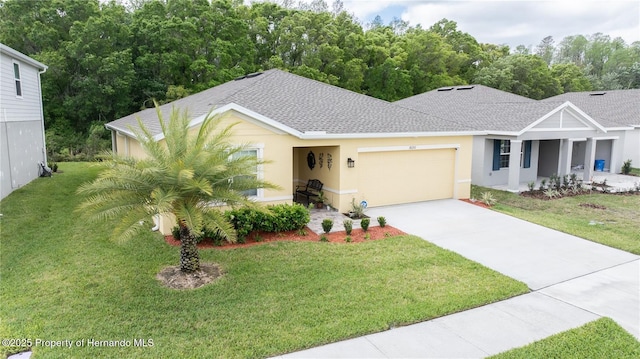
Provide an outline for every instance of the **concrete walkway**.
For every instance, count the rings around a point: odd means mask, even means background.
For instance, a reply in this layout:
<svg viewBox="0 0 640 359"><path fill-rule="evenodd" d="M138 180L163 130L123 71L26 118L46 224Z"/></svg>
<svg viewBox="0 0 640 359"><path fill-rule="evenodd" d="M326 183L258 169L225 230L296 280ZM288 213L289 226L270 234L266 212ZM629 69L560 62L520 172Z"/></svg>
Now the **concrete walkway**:
<svg viewBox="0 0 640 359"><path fill-rule="evenodd" d="M588 241L457 200L435 201L371 209L366 212L370 217L385 216L389 224L404 231L418 236L525 283L532 289L530 293L492 304L428 321L281 356L287 358L480 358L515 348L582 325L604 316L611 318L640 340L640 257L629 253Z"/></svg>

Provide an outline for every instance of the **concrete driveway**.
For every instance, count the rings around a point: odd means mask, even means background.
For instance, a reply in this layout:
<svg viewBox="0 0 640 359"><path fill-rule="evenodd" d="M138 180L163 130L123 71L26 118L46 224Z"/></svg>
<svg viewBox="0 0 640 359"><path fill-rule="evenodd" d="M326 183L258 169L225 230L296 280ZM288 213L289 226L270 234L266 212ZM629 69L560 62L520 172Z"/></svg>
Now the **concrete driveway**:
<svg viewBox="0 0 640 359"><path fill-rule="evenodd" d="M611 318L640 340L640 257L629 253L588 241L457 200L435 201L368 209L367 213L370 217L385 216L389 225L415 235L525 283L532 289L531 293L488 305L425 322L285 355L282 358L389 358L408 357L433 358L484 357L502 352L584 324L604 316Z"/></svg>
<svg viewBox="0 0 640 359"><path fill-rule="evenodd" d="M389 224L408 233L414 234L441 247L451 250L506 275L526 283L533 291L571 279L639 259L636 255L592 242L458 200L440 200L434 201L370 209L366 212L370 217L385 216Z"/></svg>

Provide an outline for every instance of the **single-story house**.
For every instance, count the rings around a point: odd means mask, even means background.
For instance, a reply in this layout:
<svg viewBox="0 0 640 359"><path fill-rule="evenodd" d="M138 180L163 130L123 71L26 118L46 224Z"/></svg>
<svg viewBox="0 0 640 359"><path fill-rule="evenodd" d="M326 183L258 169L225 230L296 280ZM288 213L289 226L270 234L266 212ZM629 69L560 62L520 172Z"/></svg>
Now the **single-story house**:
<svg viewBox="0 0 640 359"><path fill-rule="evenodd" d="M579 92L573 92L560 95L543 100L544 101L568 101L574 104L587 113L595 120L601 123L611 123L613 128L617 127L627 129L623 137L619 138L619 147L622 156L610 162L620 165L621 161L625 161L631 159L634 167L640 167L640 89L630 89L626 90L599 91ZM612 172L620 170L621 167L607 166L605 161L605 167L609 167ZM606 155L600 156L606 160Z"/></svg>
<svg viewBox="0 0 640 359"><path fill-rule="evenodd" d="M398 105L446 119L474 129L481 133L474 135L473 146L472 183L483 186L495 186L506 185L510 191L518 192L521 184L536 181L538 177L562 176L570 174L572 170L582 171L583 181L590 182L595 170L619 172L623 161L629 158L636 158L638 154L638 130L640 99L638 90L612 91L611 96L595 94L566 94L541 101L537 101L480 85L468 85L442 88L394 102ZM594 102L594 97L603 100Z"/></svg>
<svg viewBox="0 0 640 359"><path fill-rule="evenodd" d="M47 66L3 44L0 44L0 199L5 198L14 190L28 183L39 176L39 162L46 164L46 154L43 110L40 75L47 70Z"/></svg>
<svg viewBox="0 0 640 359"><path fill-rule="evenodd" d="M239 143L252 143L253 156L272 162L256 170L259 177L279 185L280 190L257 190L252 197L257 201L268 203L292 202L296 186L305 185L309 179L319 179L324 185L323 190L332 206L343 212L350 210L352 200L366 201L369 207L448 198L469 198L470 192L473 136L477 133L470 126L450 121L431 115L279 70L272 70L251 74L161 106L160 111L167 116L172 108L188 109L193 119L192 126L197 127L209 110L224 117L224 123L237 123L233 137ZM159 141L163 141L155 109L147 109L109 123L105 126L112 132L112 144L114 152L135 157L144 156L132 130L139 119L149 128ZM168 233L175 224L165 219L160 223L161 233Z"/></svg>

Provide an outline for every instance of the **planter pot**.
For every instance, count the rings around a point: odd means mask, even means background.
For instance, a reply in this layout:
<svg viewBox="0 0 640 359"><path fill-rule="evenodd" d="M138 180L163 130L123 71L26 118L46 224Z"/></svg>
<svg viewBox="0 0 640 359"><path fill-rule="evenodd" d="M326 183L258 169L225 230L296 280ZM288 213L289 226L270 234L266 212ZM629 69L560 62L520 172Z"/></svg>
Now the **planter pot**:
<svg viewBox="0 0 640 359"><path fill-rule="evenodd" d="M355 216L355 212L351 211L349 212L348 213L348 214L350 218L354 218Z"/></svg>

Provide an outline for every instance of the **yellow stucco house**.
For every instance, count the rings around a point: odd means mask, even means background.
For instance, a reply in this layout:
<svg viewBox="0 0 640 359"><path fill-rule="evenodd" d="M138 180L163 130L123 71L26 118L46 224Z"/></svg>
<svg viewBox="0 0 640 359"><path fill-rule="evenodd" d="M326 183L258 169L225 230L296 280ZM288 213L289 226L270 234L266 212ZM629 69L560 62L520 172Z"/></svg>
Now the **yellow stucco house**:
<svg viewBox="0 0 640 359"><path fill-rule="evenodd" d="M332 207L344 212L350 209L352 200L367 201L368 207L373 207L448 198L469 198L470 194L473 136L479 132L460 124L310 79L274 69L245 76L162 106L160 110L167 116L173 107L187 109L193 118L192 125L195 129L210 110L224 117L224 121L236 123L233 138L239 143L251 143L251 154L271 162L255 170L259 177L279 185L279 190L257 190L250 194L255 200L266 204L292 202L296 187L307 183L308 179L318 179L324 184L323 191ZM114 152L135 157L144 156L132 130L140 119L152 132L158 141L163 141L155 109L147 109L109 123L105 126L112 132L112 144ZM167 234L174 223L162 223L161 231Z"/></svg>

